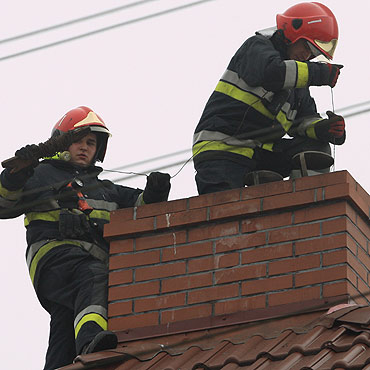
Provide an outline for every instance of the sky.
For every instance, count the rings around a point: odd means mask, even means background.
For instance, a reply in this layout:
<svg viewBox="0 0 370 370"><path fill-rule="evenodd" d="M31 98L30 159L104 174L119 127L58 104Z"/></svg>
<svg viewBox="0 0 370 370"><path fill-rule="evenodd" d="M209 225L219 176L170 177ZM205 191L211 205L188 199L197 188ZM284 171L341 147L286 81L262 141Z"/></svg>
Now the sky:
<svg viewBox="0 0 370 370"><path fill-rule="evenodd" d="M101 116L112 133L103 167L110 170L127 166L123 171L145 173L175 162L184 163L189 158L193 132L208 99L231 58L242 43L256 31L275 25L275 16L298 2L283 0L278 1L214 0L156 17L134 22L86 37L15 57L7 56L110 26L195 2L195 0L154 0L101 17L25 38L6 42L1 40L136 2L135 0L53 0L13 0L0 3L0 97L2 128L0 151L1 160L11 157L17 149L27 144L43 142L48 138L55 123L69 110L81 105L90 107ZM2 334L1 362L4 369L15 369L42 370L48 339L49 317L39 304L30 281L24 256L26 245L22 216L12 220L0 220L2 251L0 266ZM350 3L336 0L322 1L335 13L339 26L339 39L334 62L344 65L336 87L331 91L330 87L310 88L320 113L332 110L347 116L359 109L370 108L370 96L368 84L370 80L370 49L368 45L368 15L370 11L370 2L366 0L354 0ZM370 112L346 118L347 140L344 145L335 148L335 171L347 170L366 191L370 193L370 175L366 164L369 157ZM193 166L191 161L173 178L170 199L179 199L197 195ZM145 175L119 182L127 186L143 188L145 184ZM180 151L181 154L145 164L137 163ZM104 171L100 178L119 179L126 175ZM174 176L182 166L178 165L162 170ZM342 109L359 104L359 108Z"/></svg>

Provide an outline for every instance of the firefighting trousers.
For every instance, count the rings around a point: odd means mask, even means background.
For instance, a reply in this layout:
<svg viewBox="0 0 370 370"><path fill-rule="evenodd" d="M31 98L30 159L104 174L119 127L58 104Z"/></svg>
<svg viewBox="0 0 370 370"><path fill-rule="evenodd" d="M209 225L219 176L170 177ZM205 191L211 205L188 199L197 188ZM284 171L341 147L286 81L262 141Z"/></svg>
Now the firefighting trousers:
<svg viewBox="0 0 370 370"><path fill-rule="evenodd" d="M308 151L317 151L329 154L331 153L330 145L325 142L300 137L292 139L283 139L275 144L273 152L258 148L254 149L254 153L251 159L234 154L227 160L227 153L225 153L224 159L210 159L198 162L194 161L196 172L195 178L199 195L203 194L243 187L245 184L245 176L252 171L263 170L269 170L279 173L283 178L288 176L292 170L292 157L299 152ZM241 157L238 161L236 157ZM330 172L328 168L326 172Z"/></svg>
<svg viewBox="0 0 370 370"><path fill-rule="evenodd" d="M44 370L52 370L72 363L74 359L91 340L101 331L107 329L107 298L108 272L107 265L92 256L84 249L71 245L62 245L52 251L52 256L48 256L47 262L42 268L37 286L35 287L37 295L42 305L50 314L50 327L49 342Z"/></svg>

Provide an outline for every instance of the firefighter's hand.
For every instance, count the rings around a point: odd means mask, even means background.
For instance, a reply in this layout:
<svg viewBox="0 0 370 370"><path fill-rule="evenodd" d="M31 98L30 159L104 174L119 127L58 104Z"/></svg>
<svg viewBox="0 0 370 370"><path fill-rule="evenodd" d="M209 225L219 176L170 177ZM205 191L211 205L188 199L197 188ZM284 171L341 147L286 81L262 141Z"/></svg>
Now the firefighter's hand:
<svg viewBox="0 0 370 370"><path fill-rule="evenodd" d="M59 217L59 231L62 238L76 238L82 236L90 231L90 225L86 215L78 209L61 209Z"/></svg>
<svg viewBox="0 0 370 370"><path fill-rule="evenodd" d="M29 161L33 167L37 166L39 162L37 157L36 154L38 150L38 149L37 145L33 144L31 145L27 145L19 149L15 152L15 156L20 159L25 161Z"/></svg>
<svg viewBox="0 0 370 370"><path fill-rule="evenodd" d="M321 85L324 85L329 86L333 88L336 84L340 73L340 69L342 69L344 65L326 63L328 64L323 64L321 74L322 78Z"/></svg>
<svg viewBox="0 0 370 370"><path fill-rule="evenodd" d="M345 139L345 122L343 117L335 114L331 111L327 111L328 118L321 120L316 123L314 128L317 138L326 141L331 142L329 143L340 145L344 143Z"/></svg>
<svg viewBox="0 0 370 370"><path fill-rule="evenodd" d="M143 195L143 199L146 204L159 202L166 201L168 197L171 186L170 181L170 175L166 173L156 172L152 172L147 178L147 183Z"/></svg>

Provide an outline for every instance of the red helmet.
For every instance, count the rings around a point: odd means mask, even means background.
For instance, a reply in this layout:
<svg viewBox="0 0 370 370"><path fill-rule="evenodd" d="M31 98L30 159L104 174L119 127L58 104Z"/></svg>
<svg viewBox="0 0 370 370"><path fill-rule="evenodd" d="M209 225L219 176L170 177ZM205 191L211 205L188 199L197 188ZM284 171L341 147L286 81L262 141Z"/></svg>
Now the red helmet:
<svg viewBox="0 0 370 370"><path fill-rule="evenodd" d="M292 6L283 13L276 16L277 24L277 28L283 30L286 39L293 43L301 39L306 39L309 43L314 55L324 54L327 58L332 59L338 40L338 25L335 17L329 8L322 4L317 2L306 2Z"/></svg>
<svg viewBox="0 0 370 370"><path fill-rule="evenodd" d="M103 162L105 156L107 145L108 139L111 135L104 122L94 111L89 108L85 106L81 106L67 112L55 125L52 130L51 136L53 137L61 134L81 127L88 126L90 127L91 131L97 135L98 144L95 159L101 162Z"/></svg>

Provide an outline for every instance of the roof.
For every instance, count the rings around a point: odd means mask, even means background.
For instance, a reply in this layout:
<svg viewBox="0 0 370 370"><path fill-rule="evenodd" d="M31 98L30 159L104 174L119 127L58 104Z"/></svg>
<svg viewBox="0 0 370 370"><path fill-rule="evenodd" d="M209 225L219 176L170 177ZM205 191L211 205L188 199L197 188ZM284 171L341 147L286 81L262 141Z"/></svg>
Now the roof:
<svg viewBox="0 0 370 370"><path fill-rule="evenodd" d="M78 356L75 364L63 368L63 370L80 370L84 369L107 370L142 370L146 369L187 370L201 369L205 370L270 369L306 369L370 369L370 306L342 305L323 313L323 311L306 313L243 324L222 327L205 330L195 330L188 333L161 336L121 343L117 349L109 351Z"/></svg>

